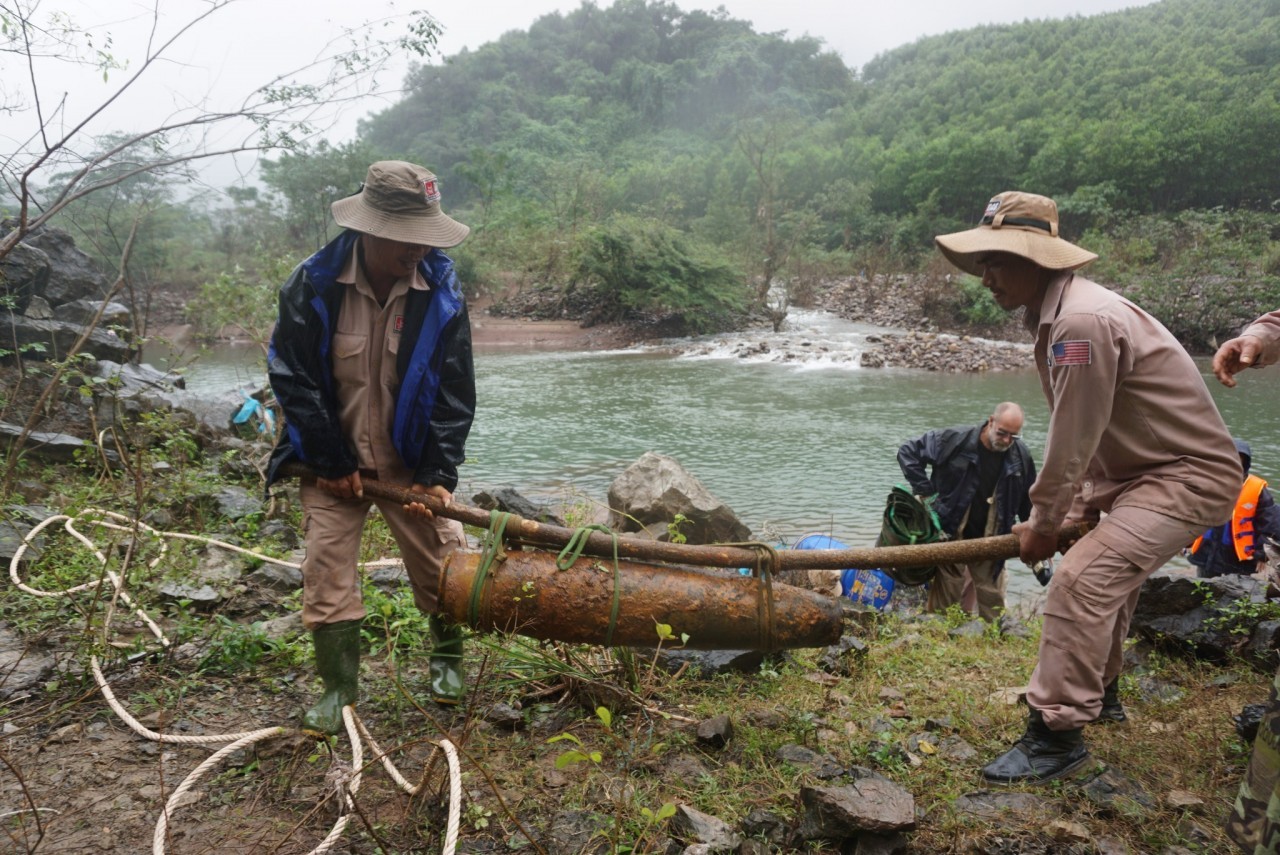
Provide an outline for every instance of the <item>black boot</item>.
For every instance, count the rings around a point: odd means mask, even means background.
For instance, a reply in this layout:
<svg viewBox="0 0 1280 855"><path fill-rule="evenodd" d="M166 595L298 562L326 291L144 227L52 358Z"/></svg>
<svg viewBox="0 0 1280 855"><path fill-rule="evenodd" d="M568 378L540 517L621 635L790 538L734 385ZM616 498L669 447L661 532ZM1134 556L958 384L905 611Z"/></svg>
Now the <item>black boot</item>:
<svg viewBox="0 0 1280 855"><path fill-rule="evenodd" d="M1091 723L1105 724L1110 723L1119 723L1127 721L1127 715L1119 696L1119 678L1118 676L1105 686L1102 701L1102 706L1098 716Z"/></svg>
<svg viewBox="0 0 1280 855"><path fill-rule="evenodd" d="M1040 783L1056 779L1078 770L1089 760L1089 753L1083 742L1081 727L1066 731L1052 731L1047 727L1039 710L1030 709L1026 731L1021 739L1010 750L982 769L985 780L994 783L1009 784Z"/></svg>

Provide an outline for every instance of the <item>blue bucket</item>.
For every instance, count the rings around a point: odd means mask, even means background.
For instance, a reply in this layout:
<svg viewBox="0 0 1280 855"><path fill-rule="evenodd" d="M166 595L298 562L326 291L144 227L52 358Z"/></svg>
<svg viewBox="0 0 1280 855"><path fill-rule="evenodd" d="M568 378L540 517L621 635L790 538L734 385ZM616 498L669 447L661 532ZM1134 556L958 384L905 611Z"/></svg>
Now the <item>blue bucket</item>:
<svg viewBox="0 0 1280 855"><path fill-rule="evenodd" d="M879 610L885 607L892 595L895 585L894 580L879 569L850 569L843 570L841 577L841 595ZM803 537L795 543L794 549L847 549L847 545L827 535L811 534Z"/></svg>

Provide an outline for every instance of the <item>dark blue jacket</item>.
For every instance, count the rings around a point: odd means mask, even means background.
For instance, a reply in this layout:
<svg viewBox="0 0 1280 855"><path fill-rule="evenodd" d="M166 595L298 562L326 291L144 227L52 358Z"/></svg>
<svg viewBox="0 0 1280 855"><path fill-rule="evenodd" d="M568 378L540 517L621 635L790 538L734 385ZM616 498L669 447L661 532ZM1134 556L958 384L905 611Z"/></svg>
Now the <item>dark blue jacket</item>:
<svg viewBox="0 0 1280 855"><path fill-rule="evenodd" d="M985 424L975 427L958 427L934 430L903 444L898 451L898 463L914 494L923 497L936 496L933 506L944 532L954 540L960 536L960 527L978 489L980 477L978 458L981 431ZM1024 443L1018 438L1005 455L995 491L996 534L1009 534L1016 519L1027 521L1033 508L1028 493L1036 475L1034 464ZM1004 566L1002 561L997 564L996 573Z"/></svg>
<svg viewBox="0 0 1280 855"><path fill-rule="evenodd" d="M400 380L391 441L406 465L414 471L414 483L455 489L475 409L475 387L469 320L451 259L433 248L418 267L431 290L410 290L406 296L403 341L396 358ZM329 351L345 289L336 280L350 256L359 233L347 230L297 267L279 292L279 313L268 354L268 380L285 416L286 428L272 456L267 484L277 481L281 463L300 459L325 478L343 477L357 470L357 456L341 432Z"/></svg>
<svg viewBox="0 0 1280 855"><path fill-rule="evenodd" d="M1264 487L1259 495L1253 521L1254 533L1254 558L1242 562L1236 553L1234 528L1231 520L1207 530L1202 537L1199 550L1188 555L1189 561L1196 566L1198 577L1209 578L1229 574L1252 574L1257 571L1258 560L1266 560L1264 545L1266 540L1280 541L1280 511L1269 489ZM1235 443L1241 459L1244 475L1248 477L1251 466L1251 449L1247 442L1236 438Z"/></svg>

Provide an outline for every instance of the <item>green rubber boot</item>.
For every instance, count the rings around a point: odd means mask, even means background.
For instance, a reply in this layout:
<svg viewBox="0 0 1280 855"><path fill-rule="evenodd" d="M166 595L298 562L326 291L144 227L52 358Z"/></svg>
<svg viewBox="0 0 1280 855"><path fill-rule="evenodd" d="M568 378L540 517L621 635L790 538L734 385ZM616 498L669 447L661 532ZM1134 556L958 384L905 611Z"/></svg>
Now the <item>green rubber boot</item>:
<svg viewBox="0 0 1280 855"><path fill-rule="evenodd" d="M428 619L433 645L429 661L429 687L432 699L438 704L455 705L461 702L465 692L465 683L463 663L463 632L462 628L437 615L430 615Z"/></svg>
<svg viewBox="0 0 1280 855"><path fill-rule="evenodd" d="M351 620L321 626L312 632L317 671L324 685L324 693L318 702L303 715L304 728L328 734L338 734L343 728L342 707L356 703L358 695L358 679L361 644L360 632L362 620Z"/></svg>

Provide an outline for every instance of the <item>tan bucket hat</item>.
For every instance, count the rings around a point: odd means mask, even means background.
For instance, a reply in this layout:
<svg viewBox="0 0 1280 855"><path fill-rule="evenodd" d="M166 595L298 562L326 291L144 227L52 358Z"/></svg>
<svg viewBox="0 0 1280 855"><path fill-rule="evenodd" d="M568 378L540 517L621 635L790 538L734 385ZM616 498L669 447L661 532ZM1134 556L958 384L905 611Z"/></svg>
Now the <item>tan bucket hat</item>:
<svg viewBox="0 0 1280 855"><path fill-rule="evenodd" d="M962 232L936 236L935 241L942 254L958 268L977 277L984 273L975 260L983 254L993 252L1006 252L1026 258L1044 268L1054 270L1074 270L1096 259L1097 255L1081 248L1059 237L1059 222L1056 203L1048 197L1017 191L1005 191L992 198L986 208L978 227Z"/></svg>
<svg viewBox="0 0 1280 855"><path fill-rule="evenodd" d="M435 175L423 167L403 161L378 161L370 166L360 193L334 202L330 208L337 225L381 238L437 248L453 247L462 242L471 229L444 214L440 205L440 183Z"/></svg>

